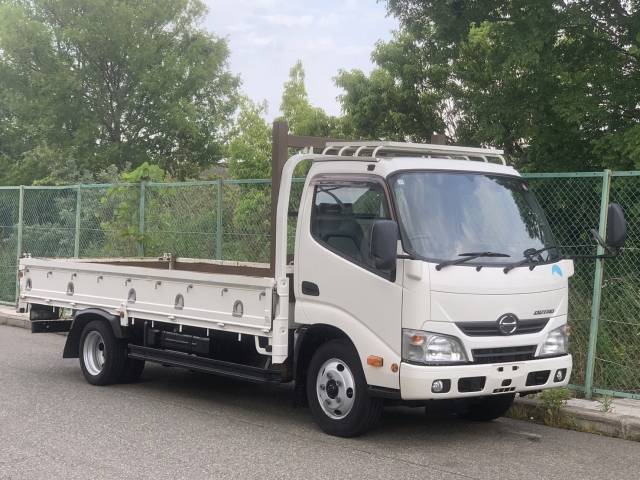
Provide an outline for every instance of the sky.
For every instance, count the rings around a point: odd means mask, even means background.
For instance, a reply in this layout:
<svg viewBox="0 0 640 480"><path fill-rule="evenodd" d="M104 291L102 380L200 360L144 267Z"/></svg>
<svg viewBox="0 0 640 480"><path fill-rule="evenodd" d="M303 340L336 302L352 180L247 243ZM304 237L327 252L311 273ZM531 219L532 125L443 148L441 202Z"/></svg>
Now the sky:
<svg viewBox="0 0 640 480"><path fill-rule="evenodd" d="M332 80L340 69L360 69L368 73L372 68L371 53L377 40L390 40L393 30L397 28L396 20L386 15L385 3L371 0L204 0L210 10L203 26L214 34L227 39L230 49L230 69L241 76L243 92L256 102L268 101L268 120L278 117L283 84L287 79L290 69L298 59L302 60L306 73L306 85L311 103L322 108L329 114L336 115L340 113L340 107L336 97L341 93Z"/></svg>

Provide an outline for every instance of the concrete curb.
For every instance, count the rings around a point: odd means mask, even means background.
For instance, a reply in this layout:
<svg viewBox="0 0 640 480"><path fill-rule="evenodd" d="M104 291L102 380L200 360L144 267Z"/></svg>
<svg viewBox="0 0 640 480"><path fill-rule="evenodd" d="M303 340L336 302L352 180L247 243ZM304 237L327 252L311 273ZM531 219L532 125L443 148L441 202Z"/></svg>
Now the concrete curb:
<svg viewBox="0 0 640 480"><path fill-rule="evenodd" d="M560 414L561 418L574 429L580 431L594 433L634 441L640 441L640 417L617 414L613 412L602 412L574 406L567 405L561 409ZM523 419L525 415L529 419L533 419L538 418L543 407L539 400L530 398L516 398L514 405L520 410L524 415L515 415L512 417Z"/></svg>
<svg viewBox="0 0 640 480"><path fill-rule="evenodd" d="M0 312L0 325L7 325L22 328L29 329L31 328L29 318L24 314L19 314L11 310L7 307L8 308L2 308Z"/></svg>

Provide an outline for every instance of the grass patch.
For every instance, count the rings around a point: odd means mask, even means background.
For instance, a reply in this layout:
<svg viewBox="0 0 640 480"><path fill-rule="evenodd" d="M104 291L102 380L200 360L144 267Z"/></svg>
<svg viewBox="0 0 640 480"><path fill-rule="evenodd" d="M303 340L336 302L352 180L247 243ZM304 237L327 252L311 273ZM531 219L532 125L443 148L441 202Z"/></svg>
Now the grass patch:
<svg viewBox="0 0 640 480"><path fill-rule="evenodd" d="M535 397L539 401L536 408L521 404L514 404L507 415L511 418L532 421L549 426L560 428L576 429L576 424L572 416L566 414L563 410L570 398L573 398L574 394L571 390L564 388L554 388L542 392Z"/></svg>

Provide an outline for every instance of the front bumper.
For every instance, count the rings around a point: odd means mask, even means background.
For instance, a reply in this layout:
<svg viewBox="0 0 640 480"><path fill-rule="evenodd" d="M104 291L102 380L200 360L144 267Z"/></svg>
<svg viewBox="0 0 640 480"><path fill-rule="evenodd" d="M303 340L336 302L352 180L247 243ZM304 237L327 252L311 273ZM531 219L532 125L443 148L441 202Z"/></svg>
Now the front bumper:
<svg viewBox="0 0 640 480"><path fill-rule="evenodd" d="M454 366L423 366L406 363L401 363L400 374L400 382L401 398L405 400L420 400L458 398L490 395L508 392L514 393L541 390L550 388L566 386L570 378L572 366L572 358L570 354L564 356L526 361L494 364L478 364ZM526 386L530 373L534 376L534 372L543 372L549 370L549 377L544 383ZM445 393L432 393L431 387L434 380L450 380L450 390ZM559 382L555 382L555 372L560 369L566 369L565 379ZM476 391L465 391L471 386ZM537 374L538 381L545 376ZM484 385L478 378L484 376ZM470 377L477 380L469 381Z"/></svg>

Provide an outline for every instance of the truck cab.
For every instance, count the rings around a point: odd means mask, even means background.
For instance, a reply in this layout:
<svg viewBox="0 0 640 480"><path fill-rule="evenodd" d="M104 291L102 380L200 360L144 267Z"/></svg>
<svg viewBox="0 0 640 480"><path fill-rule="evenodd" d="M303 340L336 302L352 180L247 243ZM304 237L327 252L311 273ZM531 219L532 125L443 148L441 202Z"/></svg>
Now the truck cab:
<svg viewBox="0 0 640 480"><path fill-rule="evenodd" d="M567 385L571 372L567 324L568 280L573 273L573 261L560 258L547 219L531 191L516 170L503 164L498 152L489 152L496 161L482 161L489 153L471 149L450 151L414 146L408 153L406 145L380 144L390 153L367 160L362 158L315 162L308 173L298 215L294 262L295 326L311 330L324 326L342 333L355 348L370 395L406 401L473 399L471 417L489 419L505 412L516 394ZM333 371L331 376L342 378L332 394L325 393L330 378L317 372L316 392L308 391L311 403L316 402L324 414L335 421L346 417L353 406L347 392L356 375ZM474 162L461 156L484 155ZM338 143L331 148L360 148Z"/></svg>

